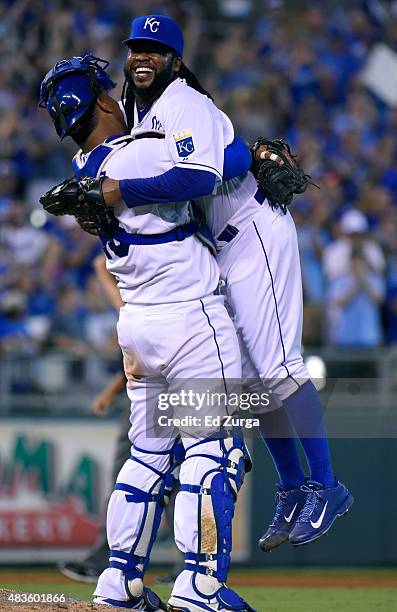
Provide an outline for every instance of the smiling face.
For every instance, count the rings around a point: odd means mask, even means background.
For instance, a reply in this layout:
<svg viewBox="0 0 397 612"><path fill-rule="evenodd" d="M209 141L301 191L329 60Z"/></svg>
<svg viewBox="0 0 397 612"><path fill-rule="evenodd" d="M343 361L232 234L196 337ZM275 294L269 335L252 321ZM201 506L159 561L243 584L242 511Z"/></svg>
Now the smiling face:
<svg viewBox="0 0 397 612"><path fill-rule="evenodd" d="M169 47L153 41L138 40L136 41L131 41L125 67L125 74L131 84L138 99L144 101L148 101L169 82L173 79L174 75L178 72L181 62L180 58L175 56L174 52Z"/></svg>

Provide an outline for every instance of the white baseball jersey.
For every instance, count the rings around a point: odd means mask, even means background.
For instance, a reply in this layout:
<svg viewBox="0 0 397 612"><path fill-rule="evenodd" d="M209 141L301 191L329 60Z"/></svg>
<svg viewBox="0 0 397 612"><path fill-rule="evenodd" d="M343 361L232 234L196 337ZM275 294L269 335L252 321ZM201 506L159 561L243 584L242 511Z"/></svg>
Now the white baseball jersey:
<svg viewBox="0 0 397 612"><path fill-rule="evenodd" d="M161 96L153 104L143 119L139 121L136 104L134 110L134 126L130 134L135 137L142 133L151 132L164 135L167 149L172 161L172 165L177 167L211 171L222 182L224 152L224 148L233 141L234 135L233 127L230 121L215 105L207 96L200 93L188 85L184 79L178 78L169 85Z"/></svg>
<svg viewBox="0 0 397 612"><path fill-rule="evenodd" d="M249 383L260 378L271 387L276 397L284 400L309 378L301 353L301 343L303 314L301 270L295 225L289 211L285 216L280 209L274 211L263 197L255 197L258 190L256 179L249 173L218 185L214 194L196 200L205 216L219 250L217 260L220 267L221 278L225 281L227 301L233 312L233 319L239 335L243 364L243 376ZM223 114L224 121L227 126L228 118Z"/></svg>
<svg viewBox="0 0 397 612"><path fill-rule="evenodd" d="M258 183L249 171L243 176L219 185L214 196L200 199L200 206L206 213L207 221L220 251L217 258L220 268L221 278L225 281L227 301L233 312L233 320L239 336L243 365L243 377L250 386L259 378L273 390L273 396L283 400L299 388L309 377L301 352L302 325L303 319L302 286L300 262L295 225L289 211L285 216L280 209L272 210L267 201L255 198ZM222 239L225 235L224 229L232 225L232 231L226 231L227 242Z"/></svg>
<svg viewBox="0 0 397 612"><path fill-rule="evenodd" d="M258 189L257 182L251 172L249 172L241 177L237 177L216 186L215 194L195 200L204 214L208 225L215 240L228 223L241 229L245 226L260 209L260 205L254 197Z"/></svg>
<svg viewBox="0 0 397 612"><path fill-rule="evenodd" d="M80 176L94 176L105 175L113 179L146 178L160 175L174 167L204 170L214 173L220 185L223 170L224 148L233 140L234 132L230 122L208 97L189 87L184 80L178 78L168 87L140 122L135 108L135 125L131 133L133 140L123 137L112 139L87 154L80 152L75 156L74 165ZM109 249L111 256L107 261L107 269L116 276L122 299L127 302L141 304L191 300L199 298L214 291L218 282L218 268L208 249L194 236L183 241L157 245L130 246L127 255L120 257ZM129 209L122 202L114 211L120 227L128 232L144 234L163 233L190 221L188 202L177 202L172 204L146 205ZM155 132L160 138L142 138L143 133Z"/></svg>
<svg viewBox="0 0 397 612"><path fill-rule="evenodd" d="M211 293L216 289L219 278L218 266L210 251L194 235L180 242L150 245L131 245L120 249L118 241L110 242L106 248L110 257L107 261L107 268L118 279L118 285L123 301L138 304L150 304L185 301L200 298ZM170 153L167 139L142 138L134 141L129 137L118 137L107 141L86 155L80 151L75 157L74 166L80 176L94 176L105 175L113 179L144 178L164 173L175 165ZM120 228L129 233L150 234L163 233L190 221L188 202L178 202L170 204L150 205L128 208L123 202L114 208L114 213ZM221 170L224 158L220 155L216 158L209 154L202 159Z"/></svg>
<svg viewBox="0 0 397 612"><path fill-rule="evenodd" d="M275 394L283 399L295 391L300 383L309 377L301 355L302 303L301 274L295 227L289 212L286 216L279 210L273 211L265 200L262 204L255 197L258 183L249 171L247 174L217 185L213 195L196 200L205 214L209 226L215 239L227 225L232 225L238 232L231 242L216 241L222 249L217 258L222 277L226 283L227 299L234 313L234 320L241 341L245 379L271 379ZM228 133L230 122L225 114L218 110L218 117L223 126L224 132ZM138 124L133 131L145 131Z"/></svg>

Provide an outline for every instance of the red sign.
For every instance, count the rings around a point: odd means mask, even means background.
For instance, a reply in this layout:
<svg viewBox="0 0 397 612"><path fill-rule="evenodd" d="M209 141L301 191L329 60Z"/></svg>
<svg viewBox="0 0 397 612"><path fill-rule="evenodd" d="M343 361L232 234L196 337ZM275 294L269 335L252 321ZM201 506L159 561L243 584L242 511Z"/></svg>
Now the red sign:
<svg viewBox="0 0 397 612"><path fill-rule="evenodd" d="M32 547L36 546L55 547L88 547L94 544L98 535L99 521L90 518L79 509L79 504L70 499L59 504L51 504L41 509L30 510L26 509L16 509L12 511L0 511L0 547Z"/></svg>

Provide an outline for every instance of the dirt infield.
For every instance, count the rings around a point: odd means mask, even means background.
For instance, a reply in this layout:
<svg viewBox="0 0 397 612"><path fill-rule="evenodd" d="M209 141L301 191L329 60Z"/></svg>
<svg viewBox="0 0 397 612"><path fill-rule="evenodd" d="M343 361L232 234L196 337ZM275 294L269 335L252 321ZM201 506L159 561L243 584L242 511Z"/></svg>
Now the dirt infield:
<svg viewBox="0 0 397 612"><path fill-rule="evenodd" d="M68 600L65 602L53 604L43 603L17 603L8 601L15 592L10 590L0 588L0 611L5 612L63 612L66 610L69 612L100 612L109 611L109 606L105 606L83 601L72 601ZM125 608L118 608L112 607L112 610L119 612L125 612Z"/></svg>
<svg viewBox="0 0 397 612"><path fill-rule="evenodd" d="M397 588L397 572L390 574L377 572L372 575L368 572L362 573L342 573L332 574L325 571L324 575L316 573L292 574L284 573L267 573L266 568L262 571L248 572L232 571L228 582L230 586L259 587L323 588ZM38 582L46 584L72 584L72 581L58 573L41 571L24 571L23 573L0 570L0 583L17 583L21 585ZM154 582L154 573L148 573L145 582L151 586Z"/></svg>

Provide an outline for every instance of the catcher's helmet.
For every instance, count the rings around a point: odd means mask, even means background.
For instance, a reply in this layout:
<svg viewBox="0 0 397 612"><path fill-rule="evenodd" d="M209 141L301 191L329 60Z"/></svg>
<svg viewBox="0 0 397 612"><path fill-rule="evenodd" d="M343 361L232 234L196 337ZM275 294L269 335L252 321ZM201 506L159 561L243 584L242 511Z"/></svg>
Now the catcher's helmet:
<svg viewBox="0 0 397 612"><path fill-rule="evenodd" d="M179 26L175 20L167 16L155 14L138 17L132 21L131 26L130 37L122 42L130 46L134 41L145 40L153 41L164 45L175 51L181 58L183 54L184 44L184 39L183 34Z"/></svg>
<svg viewBox="0 0 397 612"><path fill-rule="evenodd" d="M82 57L75 57L58 61L55 65L46 75L41 84L39 106L46 108L54 122L56 130L61 139L68 135L73 125L82 118L88 109L95 101L100 91L108 91L117 86L106 72L109 62L89 54Z"/></svg>

